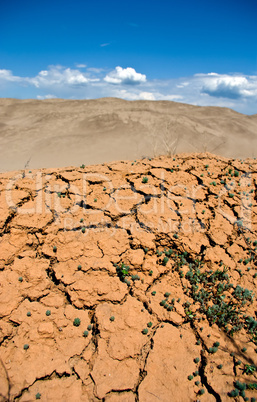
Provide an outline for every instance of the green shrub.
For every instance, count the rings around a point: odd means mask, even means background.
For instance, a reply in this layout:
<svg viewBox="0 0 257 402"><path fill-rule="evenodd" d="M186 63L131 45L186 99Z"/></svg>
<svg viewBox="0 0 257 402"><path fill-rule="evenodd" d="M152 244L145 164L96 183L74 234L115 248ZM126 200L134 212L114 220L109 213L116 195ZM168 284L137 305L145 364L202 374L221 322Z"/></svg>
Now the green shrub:
<svg viewBox="0 0 257 402"><path fill-rule="evenodd" d="M36 399L41 399L41 394L39 392L35 395Z"/></svg>
<svg viewBox="0 0 257 402"><path fill-rule="evenodd" d="M27 313L28 318L29 317L31 316L31 312L29 310Z"/></svg>
<svg viewBox="0 0 257 402"><path fill-rule="evenodd" d="M88 335L88 331L84 331L83 334L84 337L87 337Z"/></svg>
<svg viewBox="0 0 257 402"><path fill-rule="evenodd" d="M148 182L148 178L147 177L143 177L142 182L143 183L147 183Z"/></svg>
<svg viewBox="0 0 257 402"><path fill-rule="evenodd" d="M73 322L73 325L77 327L80 326L81 322L82 321L78 318L75 318Z"/></svg>
<svg viewBox="0 0 257 402"><path fill-rule="evenodd" d="M113 321L116 319L114 318L116 317L112 316L110 317L110 321L114 322Z"/></svg>
<svg viewBox="0 0 257 402"><path fill-rule="evenodd" d="M24 344L23 349L26 350L30 347L29 346L28 344Z"/></svg>
<svg viewBox="0 0 257 402"><path fill-rule="evenodd" d="M191 381L193 379L193 375L189 375L187 378L189 378L187 379Z"/></svg>
<svg viewBox="0 0 257 402"><path fill-rule="evenodd" d="M55 245L53 248L53 252L56 252L57 251L57 247Z"/></svg>
<svg viewBox="0 0 257 402"><path fill-rule="evenodd" d="M146 328L145 327L142 331L142 332L145 336L148 332L148 329Z"/></svg>
<svg viewBox="0 0 257 402"><path fill-rule="evenodd" d="M18 278L19 282L23 282L23 277L19 276L21 277Z"/></svg>
<svg viewBox="0 0 257 402"><path fill-rule="evenodd" d="M229 393L230 398L231 397L235 397L239 395L239 391L237 389L235 389L233 390Z"/></svg>
<svg viewBox="0 0 257 402"><path fill-rule="evenodd" d="M46 311L46 316L50 316L51 315L51 311L49 310Z"/></svg>

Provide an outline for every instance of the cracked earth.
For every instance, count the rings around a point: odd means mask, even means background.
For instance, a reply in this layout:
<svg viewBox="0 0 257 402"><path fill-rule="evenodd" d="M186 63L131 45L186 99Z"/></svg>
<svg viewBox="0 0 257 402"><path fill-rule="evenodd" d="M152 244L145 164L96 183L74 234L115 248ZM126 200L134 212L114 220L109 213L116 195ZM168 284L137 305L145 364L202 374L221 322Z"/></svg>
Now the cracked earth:
<svg viewBox="0 0 257 402"><path fill-rule="evenodd" d="M2 173L0 181L0 401L61 401L156 402L254 400L257 396L257 333L255 288L257 279L257 161L253 159L240 160L223 158L207 154L187 154L134 161L123 161L99 165Z"/></svg>

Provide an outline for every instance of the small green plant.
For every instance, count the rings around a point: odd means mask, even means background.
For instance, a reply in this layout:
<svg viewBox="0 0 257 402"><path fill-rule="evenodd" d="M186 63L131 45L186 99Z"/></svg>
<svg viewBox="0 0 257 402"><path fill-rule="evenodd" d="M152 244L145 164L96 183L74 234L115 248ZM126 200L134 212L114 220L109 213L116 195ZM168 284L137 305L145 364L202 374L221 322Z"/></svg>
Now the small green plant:
<svg viewBox="0 0 257 402"><path fill-rule="evenodd" d="M95 197L94 202L97 202L97 198L96 199Z"/></svg>
<svg viewBox="0 0 257 402"><path fill-rule="evenodd" d="M29 317L31 316L31 312L29 310L27 313L28 318Z"/></svg>
<svg viewBox="0 0 257 402"><path fill-rule="evenodd" d="M163 258L162 265L166 266L169 260L170 259L166 256Z"/></svg>
<svg viewBox="0 0 257 402"><path fill-rule="evenodd" d="M217 367L218 369L222 369L223 365L221 364L220 363Z"/></svg>
<svg viewBox="0 0 257 402"><path fill-rule="evenodd" d="M82 321L78 318L75 318L73 322L73 325L77 327L80 326L81 322Z"/></svg>
<svg viewBox="0 0 257 402"><path fill-rule="evenodd" d="M35 395L36 399L41 399L41 394L39 392Z"/></svg>
<svg viewBox="0 0 257 402"><path fill-rule="evenodd" d="M178 239L178 234L175 233L173 236L175 239Z"/></svg>
<svg viewBox="0 0 257 402"><path fill-rule="evenodd" d="M85 168L85 165L83 164L79 167L83 169Z"/></svg>
<svg viewBox="0 0 257 402"><path fill-rule="evenodd" d="M57 251L57 247L55 245L53 248L53 252L56 252Z"/></svg>
<svg viewBox="0 0 257 402"><path fill-rule="evenodd" d="M131 275L131 278L133 281L140 280L140 278L137 274L135 275Z"/></svg>
<svg viewBox="0 0 257 402"><path fill-rule="evenodd" d="M230 393L229 391L229 396L231 397L235 397L239 395L239 393L238 389L236 389L232 390Z"/></svg>
<svg viewBox="0 0 257 402"><path fill-rule="evenodd" d="M244 353L248 350L246 349L248 348L244 347L240 350Z"/></svg>
<svg viewBox="0 0 257 402"><path fill-rule="evenodd" d="M112 316L110 317L110 321L114 322L113 321L116 319L114 318L116 317Z"/></svg>
<svg viewBox="0 0 257 402"><path fill-rule="evenodd" d="M18 278L19 282L23 282L23 277L19 276L21 277Z"/></svg>
<svg viewBox="0 0 257 402"><path fill-rule="evenodd" d="M143 183L147 183L148 182L148 178L147 177L143 177L142 182Z"/></svg>
<svg viewBox="0 0 257 402"><path fill-rule="evenodd" d="M194 362L197 363L199 363L200 359L197 357L198 358L194 358Z"/></svg>
<svg viewBox="0 0 257 402"><path fill-rule="evenodd" d="M193 376L193 375L190 375L187 377L190 382L194 377Z"/></svg>
<svg viewBox="0 0 257 402"><path fill-rule="evenodd" d="M26 350L30 347L29 346L28 344L24 344L23 349Z"/></svg>
<svg viewBox="0 0 257 402"><path fill-rule="evenodd" d="M80 265L78 265L77 269L80 270L82 269L82 266Z"/></svg>
<svg viewBox="0 0 257 402"><path fill-rule="evenodd" d="M46 316L50 316L51 315L51 311L49 310L46 311Z"/></svg>
<svg viewBox="0 0 257 402"><path fill-rule="evenodd" d="M92 325L90 323L87 328L89 331L92 330Z"/></svg>
<svg viewBox="0 0 257 402"><path fill-rule="evenodd" d="M148 332L148 329L146 328L145 327L142 331L142 332L145 336Z"/></svg>
<svg viewBox="0 0 257 402"><path fill-rule="evenodd" d="M199 381L195 381L195 385L198 386L199 386L200 382Z"/></svg>
<svg viewBox="0 0 257 402"><path fill-rule="evenodd" d="M241 391L244 391L246 388L246 384L244 383L242 383L237 380L234 385L236 386L234 387Z"/></svg>
<svg viewBox="0 0 257 402"><path fill-rule="evenodd" d="M152 291L151 295L152 294L154 297L156 295L156 291Z"/></svg>
<svg viewBox="0 0 257 402"><path fill-rule="evenodd" d="M165 292L164 297L167 298L171 295L170 294L169 292Z"/></svg>
<svg viewBox="0 0 257 402"><path fill-rule="evenodd" d="M209 349L209 353L213 354L217 352L218 351L218 347L212 347L210 348Z"/></svg>
<svg viewBox="0 0 257 402"><path fill-rule="evenodd" d="M83 232L81 233L85 233L86 230L85 227L82 227L81 231Z"/></svg>
<svg viewBox="0 0 257 402"><path fill-rule="evenodd" d="M152 327L152 322L148 322L147 325L149 328Z"/></svg>
<svg viewBox="0 0 257 402"><path fill-rule="evenodd" d="M118 264L115 264L116 268L116 271L121 281L125 282L125 277L128 275L130 267L129 266L124 264L123 262L120 267Z"/></svg>
<svg viewBox="0 0 257 402"><path fill-rule="evenodd" d="M202 388L203 389L200 389L198 393L200 394L198 395L203 395L205 392L206 391Z"/></svg>
<svg viewBox="0 0 257 402"><path fill-rule="evenodd" d="M152 276L153 275L153 271L151 269L149 272L149 276Z"/></svg>
<svg viewBox="0 0 257 402"><path fill-rule="evenodd" d="M83 333L83 336L86 337L88 336L89 332L85 330Z"/></svg>
<svg viewBox="0 0 257 402"><path fill-rule="evenodd" d="M245 364L244 371L242 372L248 375L249 375L253 374L256 370L256 366L255 365Z"/></svg>

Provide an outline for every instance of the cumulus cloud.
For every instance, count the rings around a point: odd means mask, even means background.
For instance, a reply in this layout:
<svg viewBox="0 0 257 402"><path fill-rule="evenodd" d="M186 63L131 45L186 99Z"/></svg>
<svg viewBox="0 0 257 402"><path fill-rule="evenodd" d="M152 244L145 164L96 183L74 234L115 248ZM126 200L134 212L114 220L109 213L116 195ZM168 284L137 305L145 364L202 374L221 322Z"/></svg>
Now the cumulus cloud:
<svg viewBox="0 0 257 402"><path fill-rule="evenodd" d="M22 78L17 76L14 76L12 73L12 71L4 69L0 69L0 80L5 81L15 82L19 82L22 81Z"/></svg>
<svg viewBox="0 0 257 402"><path fill-rule="evenodd" d="M30 82L38 88L49 86L69 85L73 86L77 86L86 85L90 82L99 81L99 79L92 79L88 78L85 74L76 69L65 68L56 67L52 67L48 70L44 70L39 72L39 74L35 77L30 79Z"/></svg>
<svg viewBox="0 0 257 402"><path fill-rule="evenodd" d="M118 66L115 69L105 76L104 81L108 83L115 84L122 84L135 85L146 82L146 75L142 74L136 72L134 68L129 67L123 69L122 67Z"/></svg>
<svg viewBox="0 0 257 402"><path fill-rule="evenodd" d="M257 77L247 77L240 75L234 76L224 75L220 75L216 73L210 73L202 77L204 82L204 84L201 91L211 96L232 99L236 99L248 97L252 97L257 96Z"/></svg>

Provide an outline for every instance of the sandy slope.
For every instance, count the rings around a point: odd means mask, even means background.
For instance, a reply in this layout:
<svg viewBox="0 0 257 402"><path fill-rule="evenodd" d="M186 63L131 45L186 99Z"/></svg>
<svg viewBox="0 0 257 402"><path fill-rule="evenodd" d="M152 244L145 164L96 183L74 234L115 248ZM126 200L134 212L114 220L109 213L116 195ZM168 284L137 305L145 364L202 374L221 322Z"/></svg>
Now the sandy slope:
<svg viewBox="0 0 257 402"><path fill-rule="evenodd" d="M62 168L4 173L0 175L0 322L0 401L33 401L39 398L43 401L167 402L196 401L232 401L230 392L242 394L237 400L257 397L256 385L257 345L256 299L250 291L256 292L257 268L257 161L250 159L243 161L214 156L210 154L185 154L170 158L143 159L136 162L119 162L80 168Z"/></svg>
<svg viewBox="0 0 257 402"><path fill-rule="evenodd" d="M200 152L207 151L227 157L256 157L257 147L257 115L249 116L243 115L229 109L214 107L200 107L167 101L128 101L112 98L104 98L96 100L62 100L58 99L41 101L35 100L0 99L0 146L1 152L0 171L20 169L25 167L32 168L53 167L75 165L101 163L117 160L132 159L176 152Z"/></svg>

